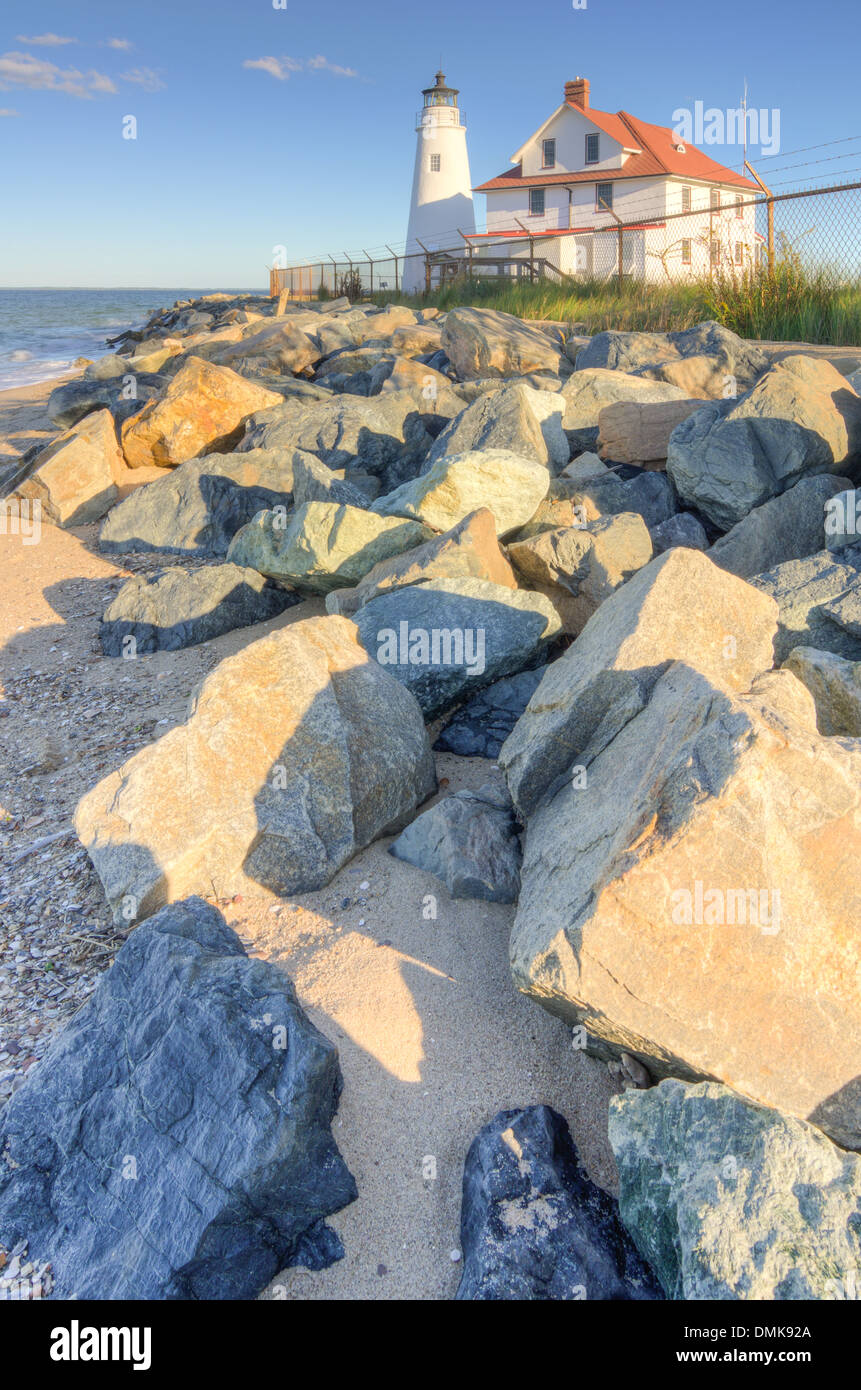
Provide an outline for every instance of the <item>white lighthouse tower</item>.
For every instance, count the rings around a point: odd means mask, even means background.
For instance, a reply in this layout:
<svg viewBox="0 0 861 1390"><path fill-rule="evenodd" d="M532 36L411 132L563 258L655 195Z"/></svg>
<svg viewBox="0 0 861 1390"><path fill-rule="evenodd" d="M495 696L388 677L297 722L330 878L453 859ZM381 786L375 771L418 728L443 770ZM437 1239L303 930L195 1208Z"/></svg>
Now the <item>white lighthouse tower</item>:
<svg viewBox="0 0 861 1390"><path fill-rule="evenodd" d="M407 238L407 258L403 279L403 290L410 294L425 288L425 263L420 242L429 249L454 248L463 246L459 231L469 233L475 230L474 210L466 138L466 129L458 103L458 90L447 86L444 73L437 72L434 87L423 90L424 104L417 117L417 144Z"/></svg>

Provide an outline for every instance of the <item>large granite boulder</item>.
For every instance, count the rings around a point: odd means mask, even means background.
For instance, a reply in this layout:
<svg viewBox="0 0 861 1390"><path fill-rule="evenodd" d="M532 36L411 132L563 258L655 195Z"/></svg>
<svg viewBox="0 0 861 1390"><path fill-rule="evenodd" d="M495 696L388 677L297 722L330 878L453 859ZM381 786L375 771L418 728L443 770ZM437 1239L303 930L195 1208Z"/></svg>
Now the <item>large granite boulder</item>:
<svg viewBox="0 0 861 1390"><path fill-rule="evenodd" d="M656 558L607 598L563 656L550 665L499 757L520 813L530 816L556 779L565 777L590 743L596 749L607 745L647 702L657 679L673 661L687 661L733 689L745 690L756 675L770 668L777 612L775 603L744 582L718 569L700 552L677 547Z"/></svg>
<svg viewBox="0 0 861 1390"><path fill-rule="evenodd" d="M818 729L823 735L861 738L861 660L851 661L829 652L799 645L791 651L783 666L806 686L814 701Z"/></svg>
<svg viewBox="0 0 861 1390"><path fill-rule="evenodd" d="M826 503L846 487L847 479L827 473L802 479L786 491L755 508L714 543L708 552L710 558L722 568L745 578L751 578L787 561L805 558L823 549L825 541L824 528Z"/></svg>
<svg viewBox="0 0 861 1390"><path fill-rule="evenodd" d="M337 588L354 586L379 562L413 548L429 537L429 530L415 521L378 516L367 510L334 502L307 502L286 515L279 511L261 511L233 537L227 556L233 564L249 567L268 577L310 593L326 594Z"/></svg>
<svg viewBox="0 0 861 1390"><path fill-rule="evenodd" d="M435 750L454 753L463 756L496 759L503 744L512 731L543 676L545 668L537 667L497 681L471 698L454 713L439 734L434 745Z"/></svg>
<svg viewBox="0 0 861 1390"><path fill-rule="evenodd" d="M81 799L75 817L76 829L95 866L117 921L141 920L166 903L198 891L226 898L254 884L285 895L321 888L360 849L383 833L395 833L436 786L433 759L419 708L404 686L364 653L351 623L337 616L306 620L273 632L218 664L194 695L188 721L138 753Z"/></svg>
<svg viewBox="0 0 861 1390"><path fill-rule="evenodd" d="M494 310L475 308L456 308L447 313L442 332L442 345L460 380L522 376L528 373L545 371L556 374L571 369L564 355L564 337L558 329L543 327Z"/></svg>
<svg viewBox="0 0 861 1390"><path fill-rule="evenodd" d="M655 684L647 704L607 739L599 734L528 822L518 911L510 942L514 984L550 1011L586 1028L598 1055L633 1054L657 1076L709 1077L729 1083L748 1097L810 1120L847 1147L861 1146L861 1011L855 967L861 898L850 871L861 851L861 743L818 735L813 702L805 687L787 671L765 673L745 694L678 661Z"/></svg>
<svg viewBox="0 0 861 1390"><path fill-rule="evenodd" d="M431 720L497 679L538 663L548 641L560 631L560 620L552 604L544 595L507 587L477 579L433 580L383 593L363 606L354 617L362 646L414 694L426 718Z"/></svg>
<svg viewBox="0 0 861 1390"><path fill-rule="evenodd" d="M268 370L280 373L298 373L318 362L322 354L316 341L289 317L251 325L251 332L245 332L238 342L225 344L210 355L210 360L231 367L242 374L262 370Z"/></svg>
<svg viewBox="0 0 861 1390"><path fill-rule="evenodd" d="M293 476L292 453L263 448L241 453L215 454L188 461L134 492L111 510L100 531L99 548L106 553L143 552L159 550L196 556L225 556L234 534L262 510L293 506Z"/></svg>
<svg viewBox="0 0 861 1390"><path fill-rule="evenodd" d="M753 385L769 365L769 358L760 348L713 321L707 321L689 329L668 333L606 331L597 334L576 354L577 371L587 368L607 368L670 383L679 387L687 396L717 399L746 390Z"/></svg>
<svg viewBox="0 0 861 1390"><path fill-rule="evenodd" d="M456 578L476 578L514 589L517 585L517 579L497 540L494 515L486 508L480 508L463 519L448 531L414 548L375 564L356 587L331 591L326 598L327 611L349 617L380 593L427 580Z"/></svg>
<svg viewBox="0 0 861 1390"><path fill-rule="evenodd" d="M298 449L294 452L292 461L294 505L298 507L307 502L328 502L348 505L352 507L366 508L377 494L379 485L368 475L364 475L362 487L346 479L346 470L336 470L321 462L315 455ZM368 488L368 483L373 483L373 488Z"/></svg>
<svg viewBox="0 0 861 1390"><path fill-rule="evenodd" d="M300 594L271 585L258 572L229 563L191 571L173 567L153 576L137 576L125 584L104 612L99 633L103 653L108 656L138 655L159 650L176 650L207 641L233 630L269 620L300 601Z"/></svg>
<svg viewBox="0 0 861 1390"><path fill-rule="evenodd" d="M624 372L601 367L578 370L562 386L561 397L564 409L562 424L572 450L593 450L599 443L600 417L605 407L620 402L657 403L674 402L689 403L685 391L666 383L653 381Z"/></svg>
<svg viewBox="0 0 861 1390"><path fill-rule="evenodd" d="M840 610L834 607L844 596L861 586L861 547L845 548L836 554L822 550L804 559L785 562L753 578L752 585L777 602L779 613L778 626L774 641L775 664L782 664L796 646L816 647L851 660L861 660L861 636L839 620Z"/></svg>
<svg viewBox="0 0 861 1390"><path fill-rule="evenodd" d="M622 513L597 519L586 526L547 531L529 539L513 543L507 548L511 562L528 583L535 585L554 585L563 588L577 599L577 631L581 628L605 599L652 559L652 540L642 517L635 513Z"/></svg>
<svg viewBox="0 0 861 1390"><path fill-rule="evenodd" d="M279 410L250 420L241 448L261 447L308 451L333 469L360 470L378 477L384 489L389 491L418 473L433 441L427 427L434 413L432 400L423 401L417 393L408 390L388 392L371 398L350 395L329 397L310 405L303 401L290 400Z"/></svg>
<svg viewBox="0 0 861 1390"><path fill-rule="evenodd" d="M457 1300L602 1300L625 1301L661 1299L661 1288L622 1224L617 1201L590 1181L582 1167L566 1121L548 1106L538 1105L501 1112L481 1130L468 1151L464 1170L461 1234L464 1262Z"/></svg>
<svg viewBox="0 0 861 1390"><path fill-rule="evenodd" d="M27 467L26 476L14 489L19 497L40 503L47 519L63 529L87 524L102 518L118 498L118 483L123 482L126 471L117 440L113 418L108 410L99 410L86 416L41 451Z"/></svg>
<svg viewBox="0 0 861 1390"><path fill-rule="evenodd" d="M562 428L563 400L559 393L540 391L518 382L480 397L455 417L436 439L429 453L427 467L443 457L493 449L504 450L536 461L554 470L569 462L570 450L567 438Z"/></svg>
<svg viewBox="0 0 861 1390"><path fill-rule="evenodd" d="M808 474L853 474L861 465L861 401L838 371L824 360L795 355L780 360L743 396L706 406L677 427L670 440L667 469L681 498L725 531L732 527L754 508L784 492Z"/></svg>
<svg viewBox="0 0 861 1390"><path fill-rule="evenodd" d="M640 1251L658 1275L669 1297L676 1300L857 1301L860 1292L858 1271L861 1266L861 1157L841 1151L810 1125L774 1110L747 1103L726 1087L710 1082L692 1085L668 1079L656 1087L613 1097L610 1106L609 1133L619 1171L621 1216Z"/></svg>
<svg viewBox="0 0 861 1390"><path fill-rule="evenodd" d="M503 903L516 903L519 889L520 844L510 799L504 786L489 782L476 791L464 790L440 801L417 817L389 847L392 855L440 878L453 898L466 898Z"/></svg>
<svg viewBox="0 0 861 1390"><path fill-rule="evenodd" d="M62 430L67 430L93 411L109 410L117 424L140 411L142 404L157 397L167 383L164 376L136 369L127 361L122 378L95 378L83 377L66 382L54 389L48 400L46 411L52 423Z"/></svg>
<svg viewBox="0 0 861 1390"><path fill-rule="evenodd" d="M254 412L280 403L281 397L229 370L193 356L188 358L159 398L153 400L122 425L122 447L128 465L133 468L153 465L171 467L208 452L229 452L242 437L245 420Z"/></svg>
<svg viewBox="0 0 861 1390"><path fill-rule="evenodd" d="M0 1228L5 1246L28 1241L31 1258L52 1263L55 1298L83 1300L233 1300L254 1298L281 1269L294 1263L319 1270L344 1254L341 1241L324 1221L358 1196L330 1131L342 1085L336 1048L307 1020L288 978L274 965L250 958L216 909L193 897L163 910L129 937L91 996L63 1029L0 1114Z"/></svg>
<svg viewBox="0 0 861 1390"><path fill-rule="evenodd" d="M609 459L618 464L627 464L659 466L667 457L670 438L675 428L707 403L704 399L677 399L661 401L648 401L634 399L617 401L604 407L600 412L598 420L598 451L602 459Z"/></svg>
<svg viewBox="0 0 861 1390"><path fill-rule="evenodd" d="M400 516L414 518L439 531L446 531L480 507L487 507L495 517L498 537L503 538L529 521L548 492L550 477L547 468L533 460L500 448L442 457L424 475L406 483L380 499L373 505L373 510L383 516Z"/></svg>

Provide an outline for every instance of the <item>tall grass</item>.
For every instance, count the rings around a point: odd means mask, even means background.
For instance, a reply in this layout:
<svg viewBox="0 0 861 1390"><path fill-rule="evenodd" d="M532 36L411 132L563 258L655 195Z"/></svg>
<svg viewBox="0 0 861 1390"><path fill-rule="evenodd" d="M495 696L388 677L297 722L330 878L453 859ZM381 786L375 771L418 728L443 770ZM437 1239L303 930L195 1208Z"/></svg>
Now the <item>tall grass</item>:
<svg viewBox="0 0 861 1390"><path fill-rule="evenodd" d="M626 281L621 287L617 280L580 280L559 284L543 281L533 285L489 278L456 280L432 294L409 297L392 293L374 297L379 302L398 302L420 307L433 305L443 310L462 305L487 307L524 318L560 322L589 335L606 329L673 332L712 318L745 338L861 346L861 278L841 284L823 271L808 271L793 257L785 254L770 273L766 266L736 272L725 270L685 285Z"/></svg>

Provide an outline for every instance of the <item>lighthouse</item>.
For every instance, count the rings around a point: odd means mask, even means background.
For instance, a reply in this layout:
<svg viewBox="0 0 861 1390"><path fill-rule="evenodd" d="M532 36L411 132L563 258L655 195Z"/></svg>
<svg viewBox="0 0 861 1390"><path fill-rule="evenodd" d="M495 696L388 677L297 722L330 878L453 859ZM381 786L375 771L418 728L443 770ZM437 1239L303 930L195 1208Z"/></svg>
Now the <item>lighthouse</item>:
<svg viewBox="0 0 861 1390"><path fill-rule="evenodd" d="M453 248L463 245L458 232L470 233L475 231L474 211L464 119L458 105L459 90L447 86L444 73L438 72L433 86L423 91L424 104L417 116L417 144L407 238L407 257L403 280L404 291L412 294L425 288L425 264L420 243L430 249Z"/></svg>

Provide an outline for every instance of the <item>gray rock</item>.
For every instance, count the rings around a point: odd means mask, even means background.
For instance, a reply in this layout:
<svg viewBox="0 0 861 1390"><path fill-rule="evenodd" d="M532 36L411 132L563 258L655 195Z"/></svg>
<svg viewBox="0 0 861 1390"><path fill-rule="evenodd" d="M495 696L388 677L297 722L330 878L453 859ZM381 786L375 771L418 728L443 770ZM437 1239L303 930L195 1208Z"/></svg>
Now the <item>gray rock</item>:
<svg viewBox="0 0 861 1390"><path fill-rule="evenodd" d="M861 737L861 661L849 661L832 653L807 647L800 646L793 649L784 663L784 669L791 671L808 689L814 700L818 731L827 736Z"/></svg>
<svg viewBox="0 0 861 1390"><path fill-rule="evenodd" d="M285 1265L325 1268L344 1251L325 1219L355 1199L358 1192L329 1131L342 1086L336 1048L308 1021L284 972L270 964L247 957L237 936L214 908L194 897L161 912L130 936L90 996L0 1113L0 1226L6 1246L26 1239L33 1258L52 1262L56 1297L63 1299L213 1300L254 1298Z"/></svg>
<svg viewBox="0 0 861 1390"><path fill-rule="evenodd" d="M59 429L68 429L93 411L108 409L118 425L139 411L146 402L155 398L167 383L167 378L161 375L146 373L136 373L126 365L126 372L122 378L115 377L90 379L85 377L67 382L54 389L49 398L46 409L50 419ZM125 383L127 377L133 380L134 397L129 398Z"/></svg>
<svg viewBox="0 0 861 1390"><path fill-rule="evenodd" d="M392 855L440 878L453 898L471 898L490 902L513 903L518 899L521 852L511 801L505 788L488 782L477 791L464 790L438 802L412 822L389 847Z"/></svg>
<svg viewBox="0 0 861 1390"><path fill-rule="evenodd" d="M557 376L570 365L564 355L564 336L560 330L526 322L509 314L481 308L457 307L446 315L442 333L443 347L460 380L520 376L535 372L547 372Z"/></svg>
<svg viewBox="0 0 861 1390"><path fill-rule="evenodd" d="M687 392L671 384L647 380L621 370L617 371L599 367L580 370L578 358L578 368L563 386L561 396L564 407L563 426L572 450L592 450L597 446L599 438L599 416L605 407L622 401L648 403L687 400Z"/></svg>
<svg viewBox="0 0 861 1390"><path fill-rule="evenodd" d="M861 464L861 399L853 393L836 369L823 360L796 355L783 358L741 397L707 405L679 425L671 435L666 468L681 498L709 518L716 526L728 530L764 502L788 490L803 477L818 474L850 473Z"/></svg>
<svg viewBox="0 0 861 1390"><path fill-rule="evenodd" d="M165 471L164 477L137 489L112 510L102 527L98 547L106 553L143 552L158 550L200 556L225 556L233 536L261 510L292 506L293 477L292 452L273 449L258 449L247 452L206 456Z"/></svg>
<svg viewBox="0 0 861 1390"><path fill-rule="evenodd" d="M454 418L436 439L430 450L425 470L438 460L447 456L464 454L475 450L502 449L538 462L554 471L568 462L570 455L568 441L562 428L563 400L559 394L541 390L537 391L518 381L492 394L483 395Z"/></svg>
<svg viewBox="0 0 861 1390"><path fill-rule="evenodd" d="M605 368L689 386L688 396L708 395L718 397L722 395L726 379L731 377L736 389L744 391L753 385L769 365L769 359L761 349L713 321L706 321L689 329L666 334L658 333L605 331L598 333L576 354L577 371L587 368Z"/></svg>
<svg viewBox="0 0 861 1390"><path fill-rule="evenodd" d="M433 719L486 685L536 663L546 643L560 630L559 618L549 600L542 595L474 579L425 582L385 593L366 603L354 616L361 643L367 652L414 694L427 720Z"/></svg>
<svg viewBox="0 0 861 1390"><path fill-rule="evenodd" d="M470 1147L464 1169L461 1240L465 1262L457 1300L603 1300L624 1301L661 1299L663 1295L656 1278L640 1256L620 1219L617 1201L590 1181L582 1167L565 1119L544 1105L502 1112L483 1128Z"/></svg>
<svg viewBox="0 0 861 1390"><path fill-rule="evenodd" d="M487 507L495 516L498 537L503 538L529 521L548 492L551 479L547 468L532 459L524 458L507 450L493 448L440 458L424 475L406 483L379 499L372 509L380 515L414 518L439 531L447 531L477 509Z"/></svg>
<svg viewBox="0 0 861 1390"><path fill-rule="evenodd" d="M610 1100L609 1135L619 1171L621 1216L644 1258L652 1266L670 1298L678 1300L857 1300L861 1247L861 1157L841 1151L812 1126L774 1110L749 1104L726 1087L710 1082L692 1085L669 1079L647 1091L631 1091Z"/></svg>
<svg viewBox="0 0 861 1390"><path fill-rule="evenodd" d="M440 733L434 745L434 750L449 752L468 757L480 756L485 758L496 759L504 742L513 729L541 680L545 667L538 667L498 681L468 700L452 717Z"/></svg>
<svg viewBox="0 0 861 1390"><path fill-rule="evenodd" d="M787 561L804 558L822 550L825 542L824 527L826 502L846 487L847 479L826 474L802 479L786 491L755 508L709 549L709 557L723 568L744 578L751 578Z"/></svg>
<svg viewBox="0 0 861 1390"><path fill-rule="evenodd" d="M707 550L708 540L705 530L699 521L692 513L679 512L650 529L655 555L660 554L675 547L683 547L701 550Z"/></svg>
<svg viewBox="0 0 861 1390"><path fill-rule="evenodd" d="M837 552L848 546L854 546L861 543L861 491L854 488L850 488L830 498L825 503L824 518L825 545L827 549Z"/></svg>
<svg viewBox="0 0 861 1390"><path fill-rule="evenodd" d="M861 581L861 547L843 549L837 556L825 550L800 560L789 561L753 578L751 582L757 589L773 598L779 609L778 629L774 641L775 664L782 664L796 646L814 647L853 660L861 659L861 638L844 629L834 620L830 606Z"/></svg>
<svg viewBox="0 0 861 1390"><path fill-rule="evenodd" d="M205 642L234 629L266 621L301 601L298 593L272 586L256 571L231 564L223 564L190 572L181 568L172 568L153 576L138 576L126 583L104 613L99 632L102 650L106 656L124 656L129 650L129 640L133 639L133 652L140 654L162 650L175 650Z"/></svg>
<svg viewBox="0 0 861 1390"><path fill-rule="evenodd" d="M367 507L372 500L366 491L346 480L343 470L334 470L322 462L314 455L302 450L296 450L293 456L293 491L294 505L298 507L307 502L317 501L344 504L360 508Z"/></svg>

